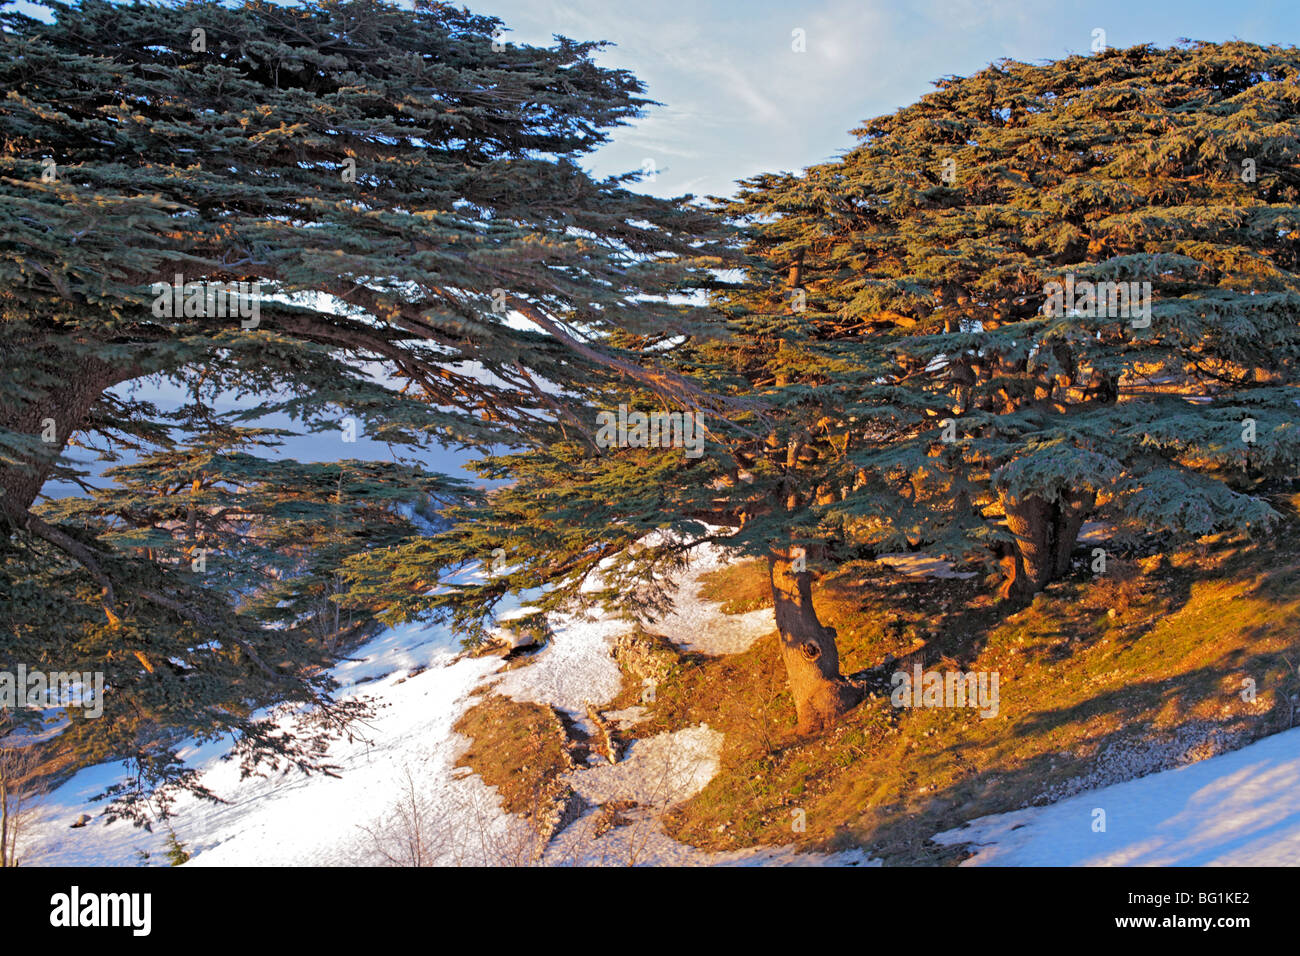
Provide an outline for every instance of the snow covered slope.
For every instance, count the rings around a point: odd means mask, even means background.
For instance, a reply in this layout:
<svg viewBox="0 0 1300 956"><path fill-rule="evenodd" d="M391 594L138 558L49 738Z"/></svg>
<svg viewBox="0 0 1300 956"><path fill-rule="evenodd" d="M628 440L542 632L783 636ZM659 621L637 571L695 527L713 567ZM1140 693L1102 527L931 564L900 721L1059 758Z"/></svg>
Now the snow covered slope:
<svg viewBox="0 0 1300 956"><path fill-rule="evenodd" d="M962 865L1075 866L1113 866L1300 865L1300 727L1263 739L1237 751L1076 796L1051 805L980 818L934 838L944 844L970 843L976 854ZM1098 810L1104 811L1105 831L1093 830Z"/></svg>
<svg viewBox="0 0 1300 956"><path fill-rule="evenodd" d="M537 862L535 835L525 822L502 811L497 791L455 763L469 742L451 730L476 693L485 690L556 706L585 723L585 702L603 705L619 692L619 671L608 654L612 639L628 625L601 618L556 617L552 642L526 665L502 672L500 659L460 657L457 636L440 626L410 625L385 631L334 669L344 696L367 696L380 706L357 740L335 742L329 755L341 768L339 777L288 774L240 781L237 765L223 760L224 743L190 748L184 755L223 804L183 797L174 808L171 826L193 857L190 865L363 865L403 860L405 822L417 816L427 837L421 852L424 863L663 864L689 865L874 864L864 852L813 857L780 846L714 855L674 842L660 828L657 811L702 789L716 772L723 736L705 725L634 742L618 764L577 769L570 782L591 804L635 800L645 808L632 813L632 823L601 832L595 809L560 833ZM972 865L1300 865L1300 728L1212 759L1080 795L1050 806L985 817L934 838L941 843L973 845ZM121 765L109 764L83 770L46 800L33 833L30 862L51 865L157 865L163 862L165 830L149 833L125 823L70 826L83 812L97 817L103 807L89 799L123 774ZM679 587L674 614L655 629L705 653L734 653L771 630L770 611L728 617L700 599L695 577L726 559L704 548ZM1105 831L1094 831L1095 810L1105 810Z"/></svg>
<svg viewBox="0 0 1300 956"><path fill-rule="evenodd" d="M173 808L170 826L193 857L188 865L366 865L410 861L409 822L419 820L421 863L474 865L535 862L536 836L523 820L503 812L496 791L455 763L470 741L451 730L477 689L553 705L585 722L585 703L603 704L618 694L621 676L609 653L613 638L628 626L614 620L555 617L551 642L526 665L499 674L500 659L460 657L457 637L442 626L410 625L385 631L334 669L343 697L366 696L380 707L362 729L364 739L335 741L329 756L341 769L337 777L288 774L240 781L237 764L222 760L226 747L217 743L183 752L188 764L202 771L202 783L226 803L182 797ZM598 833L594 810L561 833L539 861L545 864L871 864L863 852L818 857L775 847L714 855L677 843L662 833L653 804L674 802L698 792L716 772L722 735L702 726L633 743L621 764L578 769L572 785L594 802L633 798L652 805L629 825ZM157 865L163 862L165 829L150 833L124 822L71 827L81 814L99 815L103 806L89 800L123 774L118 763L84 769L44 801L35 830L30 862L47 865ZM683 579L675 623L727 633L727 643L743 647L772 628L770 614L745 618L750 635L736 634L737 621L698 601L693 575L718 564L718 553L702 548L698 565ZM648 800L647 794L671 796L671 800Z"/></svg>

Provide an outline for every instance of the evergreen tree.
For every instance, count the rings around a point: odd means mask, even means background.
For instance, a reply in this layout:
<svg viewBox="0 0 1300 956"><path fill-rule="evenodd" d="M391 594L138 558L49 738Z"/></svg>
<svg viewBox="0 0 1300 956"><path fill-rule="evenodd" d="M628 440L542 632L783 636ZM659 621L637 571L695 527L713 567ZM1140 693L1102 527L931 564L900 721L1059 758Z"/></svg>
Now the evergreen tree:
<svg viewBox="0 0 1300 956"><path fill-rule="evenodd" d="M747 181L727 212L748 228L751 255L746 286L717 297L732 336L675 341L666 356L710 389L753 402L752 410L713 420L702 456L692 459L679 449L556 444L537 454L484 460L485 474L518 479L440 536L349 562L360 594L389 580L394 566L424 567L419 579L500 548L504 572L394 605L395 615L438 609L468 625L508 593L545 588L533 605L545 610L598 601L649 615L662 606L662 577L701 541L717 541L768 561L782 652L802 732L826 728L862 696L858 684L840 673L834 632L817 615L810 588L817 569L896 551L924 551L971 565L1002 563L1004 596L1023 600L1069 569L1081 525L1089 518L1114 522L1117 540L1152 533L1196 535L1223 529L1264 529L1275 516L1266 498L1270 479L1295 476L1300 444L1295 418L1299 394L1300 50L1197 43L1167 50L1139 47L1033 66L1004 61L968 78L948 78L920 102L862 126L859 145L839 160L797 174L763 175ZM602 408L660 408L654 395L613 389L585 412L593 431ZM1125 283L1123 300L1100 282Z"/></svg>
<svg viewBox="0 0 1300 956"><path fill-rule="evenodd" d="M873 387L859 391L881 436L848 453L858 491L823 510L823 519L874 551L926 549L961 561L992 549L1003 556L1005 596L1026 597L1068 570L1080 527L1089 518L1112 520L1129 537L1157 531L1198 534L1229 528L1262 529L1276 516L1261 492L1267 478L1295 475L1300 443L1296 425L1300 230L1300 52L1241 43L1195 43L1165 50L1142 46L1035 66L1003 61L969 78L949 78L919 103L863 125L859 145L842 159L794 177L761 177L748 184L738 211L775 220L758 227L760 252L798 271L818 340L862 342Z"/></svg>
<svg viewBox="0 0 1300 956"><path fill-rule="evenodd" d="M671 400L706 401L694 384L619 346L613 333L680 335L714 324L683 299L713 275L724 231L696 205L631 192L632 175L597 181L578 162L650 103L633 75L594 65L598 45L559 38L548 48L508 43L499 20L426 3L413 12L373 0L336 0L290 8L266 2L83 3L51 2L52 24L6 9L0 20L0 239L0 662L106 672L109 694L103 720L75 720L60 740L80 759L134 759L141 793L181 772L168 746L180 735L235 733L250 768L263 758L320 767L318 740L253 717L271 699L322 704L314 720L335 732L356 710L330 706L324 665L337 646L375 624L372 611L337 607L341 564L351 554L419 535L406 502L470 500L466 486L393 462L302 463L256 454L276 438L257 421L284 412L333 443L352 429L411 454L430 442L470 449L546 443L571 431L575 408L611 380L632 380ZM42 501L49 480L87 481L64 453L73 441L123 465L107 475L117 483L83 498ZM146 378L180 386L188 403L171 412L120 385ZM213 410L218 395L238 395L242 407L224 415Z"/></svg>

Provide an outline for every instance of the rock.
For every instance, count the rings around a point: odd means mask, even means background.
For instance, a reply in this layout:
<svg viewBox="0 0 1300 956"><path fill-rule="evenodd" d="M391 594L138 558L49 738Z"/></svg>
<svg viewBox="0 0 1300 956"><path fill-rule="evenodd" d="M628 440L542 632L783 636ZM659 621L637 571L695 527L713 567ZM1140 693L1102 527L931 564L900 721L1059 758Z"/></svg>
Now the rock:
<svg viewBox="0 0 1300 956"><path fill-rule="evenodd" d="M474 651L473 656L499 655L509 659L521 654L532 653L543 648L550 639L551 631L544 617L540 614L516 619L510 619L500 622L488 635L481 646Z"/></svg>
<svg viewBox="0 0 1300 956"><path fill-rule="evenodd" d="M665 680L680 660L680 652L668 639L638 627L634 632L617 636L611 653L623 669L639 681L649 681L655 685Z"/></svg>
<svg viewBox="0 0 1300 956"><path fill-rule="evenodd" d="M533 822L539 836L533 854L535 862L541 859L547 847L556 835L582 816L591 807L589 803L570 786L565 783L558 783L539 814L534 818Z"/></svg>
<svg viewBox="0 0 1300 956"><path fill-rule="evenodd" d="M617 764L619 757L619 748L612 729L609 724L590 701L586 701L586 707L587 715L597 729L602 752L609 764Z"/></svg>

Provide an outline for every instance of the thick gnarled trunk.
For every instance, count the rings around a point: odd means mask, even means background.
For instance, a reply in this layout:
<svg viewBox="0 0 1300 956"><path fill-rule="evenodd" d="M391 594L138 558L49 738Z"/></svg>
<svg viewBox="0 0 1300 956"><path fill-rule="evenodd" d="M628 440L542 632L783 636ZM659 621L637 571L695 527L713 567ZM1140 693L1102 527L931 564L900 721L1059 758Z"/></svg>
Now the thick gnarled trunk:
<svg viewBox="0 0 1300 956"><path fill-rule="evenodd" d="M863 698L863 691L840 673L835 631L819 622L812 602L810 571L797 569L796 558L789 547L769 551L769 571L782 656L797 714L799 733L810 734L827 729Z"/></svg>
<svg viewBox="0 0 1300 956"><path fill-rule="evenodd" d="M1016 600L1028 600L1049 582L1068 572L1071 558L1082 524L1095 505L1095 495L1089 492L1075 494L1066 493L1053 503L1036 494L1014 499L1004 494L1002 500L1008 528L1016 537L1010 553L1003 558L1004 581L999 592L1000 597Z"/></svg>
<svg viewBox="0 0 1300 956"><path fill-rule="evenodd" d="M97 359L54 353L47 372L60 381L44 385L43 390L21 401L0 402L0 426L31 438L30 452L16 454L17 462L0 465L0 523L21 524L21 518L32 505L74 432L84 425L87 415L108 388L134 377L138 373L132 368L111 366ZM52 424L53 441L43 441L48 424ZM0 357L7 361L14 357L14 353L2 353Z"/></svg>

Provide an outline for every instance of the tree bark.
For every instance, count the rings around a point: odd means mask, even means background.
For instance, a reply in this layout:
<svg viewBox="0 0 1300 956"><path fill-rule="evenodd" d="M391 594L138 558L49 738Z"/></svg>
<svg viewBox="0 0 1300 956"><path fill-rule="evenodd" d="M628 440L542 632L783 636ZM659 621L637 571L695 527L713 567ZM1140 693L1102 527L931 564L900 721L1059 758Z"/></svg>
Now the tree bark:
<svg viewBox="0 0 1300 956"><path fill-rule="evenodd" d="M3 768L0 768L0 867L8 867L10 863L9 809L9 794Z"/></svg>
<svg viewBox="0 0 1300 956"><path fill-rule="evenodd" d="M1010 552L1003 560L1005 578L998 595L1004 599L1029 600L1049 582L1068 572L1071 558L1082 524L1095 505L1095 493L1085 492L1078 494L1066 493L1053 503L1038 495L1029 495L1016 499L1003 494L1002 501L1009 530L1016 536Z"/></svg>
<svg viewBox="0 0 1300 956"><path fill-rule="evenodd" d="M73 359L67 354L48 355L47 374L57 380L37 395L20 402L0 402L0 427L32 438L35 446L33 454L16 456L20 461L12 464L0 464L0 525L17 523L17 519L29 510L71 437L84 423L91 410L108 388L137 376L139 369L117 366L83 356ZM41 440L47 419L54 422L54 441L46 443ZM15 354L0 353L0 360L10 361Z"/></svg>
<svg viewBox="0 0 1300 956"><path fill-rule="evenodd" d="M847 680L840 672L835 630L821 624L814 608L811 595L811 574L806 570L796 570L796 557L791 548L772 549L768 554L769 571L782 656L796 710L799 734L812 734L828 729L863 698L863 688Z"/></svg>

